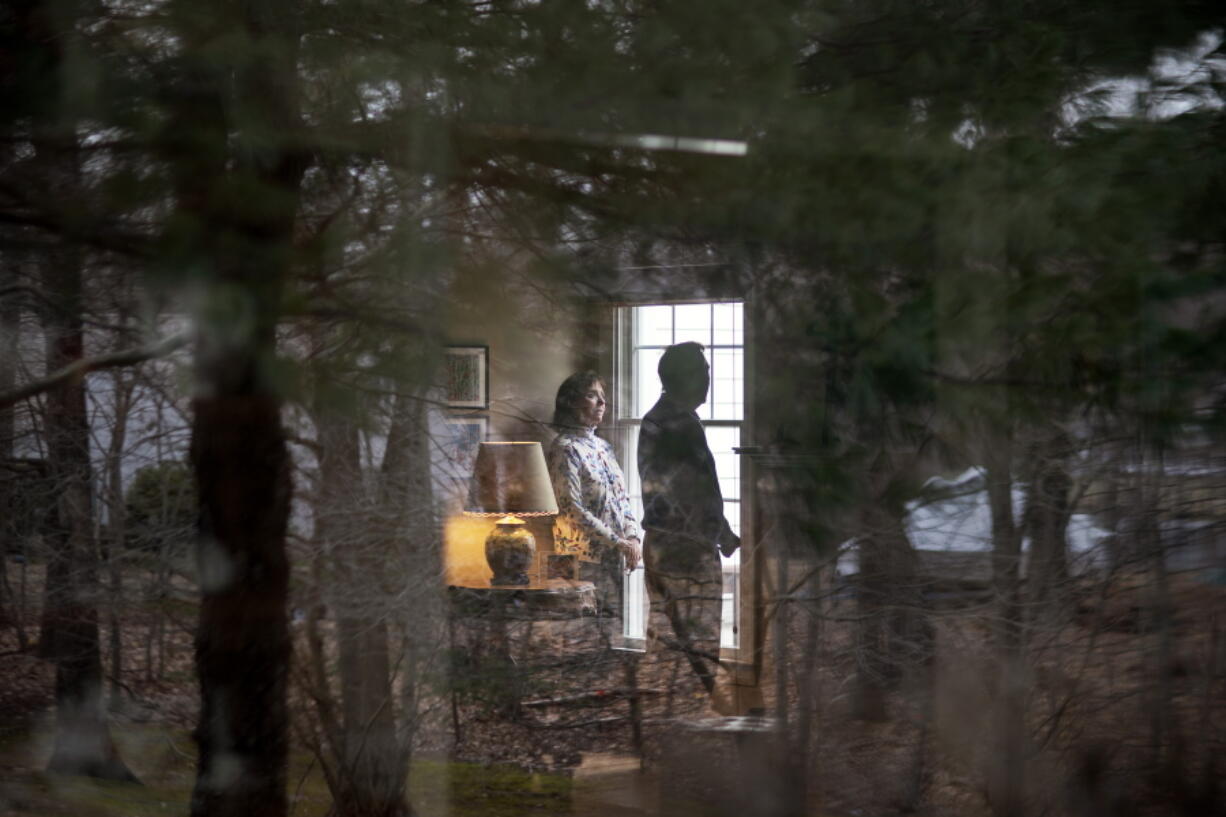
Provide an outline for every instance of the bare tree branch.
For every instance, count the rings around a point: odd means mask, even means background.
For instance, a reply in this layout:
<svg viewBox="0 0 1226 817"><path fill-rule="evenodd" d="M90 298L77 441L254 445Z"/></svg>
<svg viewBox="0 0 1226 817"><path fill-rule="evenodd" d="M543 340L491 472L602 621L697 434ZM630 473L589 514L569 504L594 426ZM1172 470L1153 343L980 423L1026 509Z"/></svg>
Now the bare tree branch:
<svg viewBox="0 0 1226 817"><path fill-rule="evenodd" d="M147 360L163 357L184 346L190 337L187 333L180 333L148 345L90 358L83 358L48 375L6 392L0 393L0 409L30 397L50 390L63 383L97 370L133 365Z"/></svg>

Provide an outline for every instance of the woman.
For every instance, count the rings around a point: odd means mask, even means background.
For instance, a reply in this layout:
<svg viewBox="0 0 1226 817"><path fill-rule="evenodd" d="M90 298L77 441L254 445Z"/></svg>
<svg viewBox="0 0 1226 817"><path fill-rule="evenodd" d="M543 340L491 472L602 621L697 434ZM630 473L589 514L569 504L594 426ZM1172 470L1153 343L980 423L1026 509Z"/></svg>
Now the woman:
<svg viewBox="0 0 1226 817"><path fill-rule="evenodd" d="M581 564L581 578L595 581L602 612L612 607L620 596L622 561L628 571L637 567L641 554L641 533L632 512L623 474L609 443L595 434L603 418L606 406L603 380L595 372L587 371L573 374L564 381L557 392L553 425L558 433L549 450L548 458L550 474L559 509L554 525L555 552L577 554Z"/></svg>

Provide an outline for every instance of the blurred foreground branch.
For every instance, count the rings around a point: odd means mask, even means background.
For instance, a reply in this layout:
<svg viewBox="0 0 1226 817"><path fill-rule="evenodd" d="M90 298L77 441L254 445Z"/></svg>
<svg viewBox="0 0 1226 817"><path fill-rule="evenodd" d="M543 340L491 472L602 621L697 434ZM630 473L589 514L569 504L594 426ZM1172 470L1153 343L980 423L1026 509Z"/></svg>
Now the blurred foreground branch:
<svg viewBox="0 0 1226 817"><path fill-rule="evenodd" d="M66 382L95 371L132 365L168 355L185 345L189 338L188 333L180 333L156 342L135 348L89 358L82 358L46 376L0 394L0 408L10 406L32 396L46 392Z"/></svg>

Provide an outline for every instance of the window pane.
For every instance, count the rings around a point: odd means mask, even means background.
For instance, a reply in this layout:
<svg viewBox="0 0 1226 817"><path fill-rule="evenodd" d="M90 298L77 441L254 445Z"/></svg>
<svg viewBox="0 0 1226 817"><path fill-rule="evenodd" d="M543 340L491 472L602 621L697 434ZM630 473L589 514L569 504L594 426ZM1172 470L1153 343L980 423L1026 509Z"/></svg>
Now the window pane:
<svg viewBox="0 0 1226 817"><path fill-rule="evenodd" d="M730 557L721 557L723 585L721 616L721 647L735 649L738 645L738 628L737 613L740 608L739 590L740 562L740 549ZM739 519L739 503L727 503L730 507L726 507L726 514L735 531L738 525L733 519Z"/></svg>
<svg viewBox="0 0 1226 817"><path fill-rule="evenodd" d="M625 438L625 460L619 463L626 479L627 491L635 519L641 523L643 516L643 510L641 494L641 485L637 465L638 438L640 427L629 428Z"/></svg>
<svg viewBox="0 0 1226 817"><path fill-rule="evenodd" d="M642 307L634 309L635 335L634 346L666 346L672 344L672 315L673 307L664 305Z"/></svg>
<svg viewBox="0 0 1226 817"><path fill-rule="evenodd" d="M645 574L642 565L624 577L624 597L623 634L626 638L642 639L646 637L646 616L648 603L645 585Z"/></svg>
<svg viewBox="0 0 1226 817"><path fill-rule="evenodd" d="M711 344L711 304L689 304L674 306L675 322L675 343L694 341L707 346Z"/></svg>
<svg viewBox="0 0 1226 817"><path fill-rule="evenodd" d="M708 443L714 457L721 490L724 497L731 499L740 499L739 473L739 457L732 449L739 444L740 432L739 427L707 427L706 432Z"/></svg>
<svg viewBox="0 0 1226 817"><path fill-rule="evenodd" d="M737 644L736 615L737 605L737 588L736 575L724 573L724 588L721 613L721 633L720 646L724 648L736 648Z"/></svg>
<svg viewBox="0 0 1226 817"><path fill-rule="evenodd" d="M660 397L662 390L657 372L659 360L663 353L662 349L639 349L634 352L634 365L635 369L634 384L633 417L640 418L649 410Z"/></svg>
<svg viewBox="0 0 1226 817"><path fill-rule="evenodd" d="M711 352L712 362L712 405L711 418L719 420L743 420L743 351L739 349L716 349Z"/></svg>
<svg viewBox="0 0 1226 817"><path fill-rule="evenodd" d="M743 310L743 303L718 303L713 306L713 345L743 345L741 333Z"/></svg>
<svg viewBox="0 0 1226 817"><path fill-rule="evenodd" d="M656 370L664 346L693 340L704 345L711 368L711 385L704 403L696 409L701 419L740 422L744 414L743 303L711 303L674 305L659 304L624 308L633 320L617 324L632 330L630 336L624 339L628 365L618 374L626 379L625 417L641 418L659 398L661 390ZM740 497L739 458L732 451L740 439L739 427L714 426L706 429L725 501L725 513L734 532L740 533ZM740 553L721 560L725 579L721 641L723 647L735 647L738 640L739 581ZM624 620L624 634L638 639L645 635L646 622L639 602L647 600L641 569L626 577L626 609ZM637 425L629 425L617 448L626 455L623 465L634 513L642 519L641 484L637 470Z"/></svg>

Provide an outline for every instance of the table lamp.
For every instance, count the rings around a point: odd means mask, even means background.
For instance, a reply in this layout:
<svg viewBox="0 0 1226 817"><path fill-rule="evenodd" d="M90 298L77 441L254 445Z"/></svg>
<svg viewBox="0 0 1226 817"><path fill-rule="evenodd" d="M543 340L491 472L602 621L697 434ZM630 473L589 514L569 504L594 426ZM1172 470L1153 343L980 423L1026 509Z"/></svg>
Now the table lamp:
<svg viewBox="0 0 1226 817"><path fill-rule="evenodd" d="M557 515L558 510L541 445L537 442L481 442L477 455L465 513L470 516L500 517L485 543L486 559L493 573L490 585L524 585L530 582L527 571L533 563L535 552L535 540L522 518Z"/></svg>

